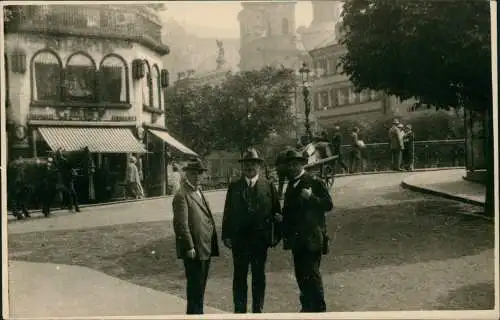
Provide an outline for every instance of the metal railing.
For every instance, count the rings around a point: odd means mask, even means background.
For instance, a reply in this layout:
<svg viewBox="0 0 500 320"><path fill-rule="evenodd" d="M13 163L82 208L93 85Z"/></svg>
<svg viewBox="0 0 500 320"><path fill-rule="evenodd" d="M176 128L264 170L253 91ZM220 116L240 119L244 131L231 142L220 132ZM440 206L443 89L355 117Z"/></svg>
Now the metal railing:
<svg viewBox="0 0 500 320"><path fill-rule="evenodd" d="M466 155L464 138L454 140L439 140L415 141L413 147L413 168L416 169L453 167L461 167L465 166ZM366 173L388 171L392 170L392 157L390 148L388 143L368 143L362 153L362 164L358 173ZM237 163L237 159L217 159L218 167L217 173L209 175L202 184L204 188L208 190L225 188L231 180L239 178L238 170L234 168ZM345 144L341 149L344 163L349 167L351 146ZM273 173L273 162L269 160L269 172ZM336 173L345 173L338 166ZM224 169L224 162L228 164Z"/></svg>

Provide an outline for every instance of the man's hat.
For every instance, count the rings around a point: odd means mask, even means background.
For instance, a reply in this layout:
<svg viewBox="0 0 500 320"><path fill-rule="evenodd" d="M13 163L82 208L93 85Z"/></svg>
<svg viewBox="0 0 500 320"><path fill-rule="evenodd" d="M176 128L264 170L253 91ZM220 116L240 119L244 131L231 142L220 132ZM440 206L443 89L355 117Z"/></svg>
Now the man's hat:
<svg viewBox="0 0 500 320"><path fill-rule="evenodd" d="M392 124L397 125L401 122L397 119L393 119Z"/></svg>
<svg viewBox="0 0 500 320"><path fill-rule="evenodd" d="M256 149L252 148L249 148L245 153L241 159L240 158L239 162L262 162L265 161L261 158L260 157Z"/></svg>
<svg viewBox="0 0 500 320"><path fill-rule="evenodd" d="M202 172L207 171L207 170L201 162L202 161L189 161L183 168L184 171L191 171Z"/></svg>
<svg viewBox="0 0 500 320"><path fill-rule="evenodd" d="M308 159L308 155L304 152L300 152L296 150L290 150L285 153L284 161L286 163L295 160L299 160L304 163L306 163Z"/></svg>

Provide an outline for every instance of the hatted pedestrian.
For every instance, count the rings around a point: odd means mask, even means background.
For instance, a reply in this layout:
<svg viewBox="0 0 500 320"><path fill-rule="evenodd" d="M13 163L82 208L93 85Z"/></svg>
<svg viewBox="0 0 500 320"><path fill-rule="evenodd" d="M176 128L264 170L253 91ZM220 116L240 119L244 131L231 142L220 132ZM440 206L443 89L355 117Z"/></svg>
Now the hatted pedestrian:
<svg viewBox="0 0 500 320"><path fill-rule="evenodd" d="M400 123L398 119L393 119L392 126L389 130L389 141L391 153L392 165L392 169L396 171L402 171L402 154L404 147L403 139L404 135L402 131L399 127Z"/></svg>
<svg viewBox="0 0 500 320"><path fill-rule="evenodd" d="M185 270L186 282L187 309L186 314L204 314L204 297L211 260L212 257L219 256L219 248L214 219L209 205L199 186L201 176L207 169L198 161L191 161L183 168L185 175L182 181L181 186L175 195L172 203L173 209L173 225L176 238L176 245L177 257L183 260Z"/></svg>
<svg viewBox="0 0 500 320"><path fill-rule="evenodd" d="M225 202L222 226L222 240L227 248L231 249L233 260L233 300L235 313L247 313L247 300L248 291L247 282L249 265L251 269L252 285L252 313L263 313L266 283L265 268L269 248L276 246L281 239L281 209L278 194L273 183L263 177L260 171L263 161L255 149L250 148L239 161L243 164L243 177L229 185Z"/></svg>
<svg viewBox="0 0 500 320"><path fill-rule="evenodd" d="M333 202L328 190L323 182L305 171L304 166L307 162L307 158L298 151L290 150L287 155L285 160L288 166L289 181L285 195L283 211L283 241L285 250L291 250L293 256L295 275L300 291L301 312L326 312L326 303L324 297L324 291L320 268L322 255L328 253L329 240L327 232L325 214L333 208Z"/></svg>

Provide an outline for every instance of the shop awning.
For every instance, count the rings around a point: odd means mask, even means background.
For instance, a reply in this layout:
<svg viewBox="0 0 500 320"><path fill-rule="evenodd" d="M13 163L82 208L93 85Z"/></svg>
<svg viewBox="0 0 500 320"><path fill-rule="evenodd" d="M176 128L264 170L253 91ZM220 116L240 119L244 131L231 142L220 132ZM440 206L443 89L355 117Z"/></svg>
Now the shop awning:
<svg viewBox="0 0 500 320"><path fill-rule="evenodd" d="M103 128L81 127L76 128L72 127L43 127L38 129L41 135L52 150L56 150L60 148L66 151L76 151L88 147L91 153L145 153L147 152L140 142L134 136L130 129L122 128Z"/></svg>
<svg viewBox="0 0 500 320"><path fill-rule="evenodd" d="M193 155L191 156L199 157L197 153L196 153L192 150L184 145L180 142L171 136L171 135L164 131L156 130L152 129L148 129L149 133L150 132L165 142L179 151L188 155Z"/></svg>

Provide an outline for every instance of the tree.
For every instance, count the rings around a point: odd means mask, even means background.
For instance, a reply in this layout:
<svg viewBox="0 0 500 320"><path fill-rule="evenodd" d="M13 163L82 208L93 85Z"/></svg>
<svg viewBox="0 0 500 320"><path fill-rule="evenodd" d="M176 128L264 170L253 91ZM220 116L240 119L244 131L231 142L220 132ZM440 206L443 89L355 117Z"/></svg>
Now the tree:
<svg viewBox="0 0 500 320"><path fill-rule="evenodd" d="M486 116L486 141L484 150L488 173L486 211L492 213L493 185L493 126L491 118L492 104L490 23L489 3L485 1L435 1L431 0L407 1L352 0L345 2L342 28L344 33L341 42L347 49L340 62L344 70L358 90L366 89L379 90L404 99L415 97L419 102L415 107L432 106L438 109L463 108L479 111Z"/></svg>
<svg viewBox="0 0 500 320"><path fill-rule="evenodd" d="M167 93L166 123L168 128L187 144L191 148L198 152L201 156L208 155L212 150L217 149L218 137L217 129L213 124L215 121L214 106L218 102L217 90L209 86L194 86L174 85Z"/></svg>
<svg viewBox="0 0 500 320"><path fill-rule="evenodd" d="M221 84L216 86L198 86L187 83L176 83L167 94L167 104L166 123L170 130L176 133L189 146L202 155L206 155L215 150L238 151L243 152L246 147L253 146L261 146L271 134L281 134L290 128L293 119L289 110L291 102L291 95L294 78L292 70L267 67L261 70L250 71L234 74L229 74Z"/></svg>
<svg viewBox="0 0 500 320"><path fill-rule="evenodd" d="M266 67L260 70L246 71L234 74L230 74L220 87L221 102L218 106L218 126L221 130L224 145L230 150L238 150L242 153L245 148L251 146L257 146L263 143L272 133L279 134L287 131L293 123L293 118L290 112L291 100L291 93L295 84L293 69Z"/></svg>

